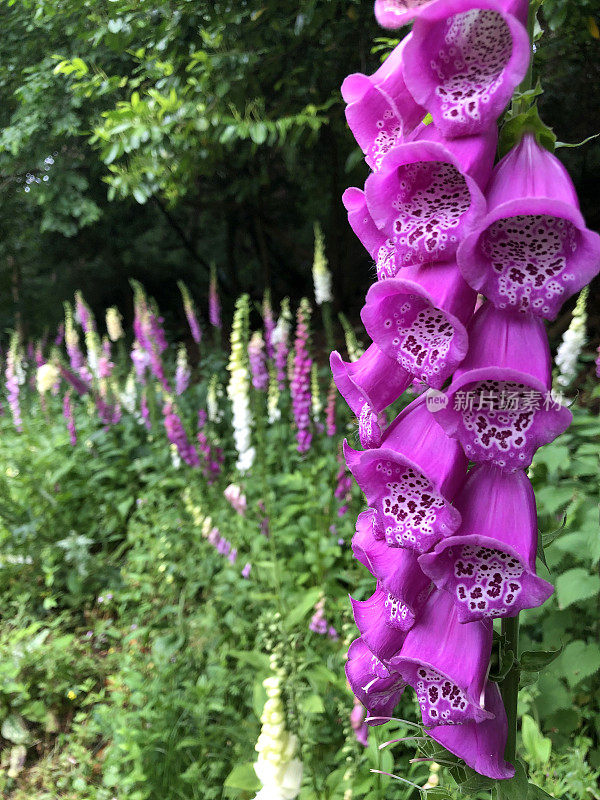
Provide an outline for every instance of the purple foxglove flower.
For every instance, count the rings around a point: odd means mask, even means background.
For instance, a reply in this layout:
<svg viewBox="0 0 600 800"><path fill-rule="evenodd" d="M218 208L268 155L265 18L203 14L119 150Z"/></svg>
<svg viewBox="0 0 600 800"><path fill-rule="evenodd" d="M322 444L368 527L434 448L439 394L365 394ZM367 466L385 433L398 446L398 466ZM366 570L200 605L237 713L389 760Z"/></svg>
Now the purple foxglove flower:
<svg viewBox="0 0 600 800"><path fill-rule="evenodd" d="M379 170L368 177L365 184L365 194L368 211L375 225L393 244L394 252L392 259L396 270L409 266L449 259L453 256L463 238L479 224L485 213L486 204L480 187L485 187L491 173L497 138L496 127L489 128L485 134L446 141L434 125L421 125L411 140L392 149L382 161Z"/></svg>
<svg viewBox="0 0 600 800"><path fill-rule="evenodd" d="M473 469L455 502L462 516L461 526L456 533L437 545L434 551L418 558L420 566L439 588L449 592L457 605L459 622L464 623L488 617L515 616L523 609L539 606L549 598L553 591L552 585L535 574L535 567L538 537L537 518L533 489L524 471L507 474L492 466L482 465Z"/></svg>
<svg viewBox="0 0 600 800"><path fill-rule="evenodd" d="M465 325L473 314L476 295L464 282L454 262L405 268L399 276L376 283L368 291L361 318L369 335L385 355L392 359L407 372L411 381L414 377L439 390L467 354L468 340Z"/></svg>
<svg viewBox="0 0 600 800"><path fill-rule="evenodd" d="M494 717L483 705L485 684L492 645L492 624L490 620L461 624L458 620L458 612L451 596L445 592L434 589L416 623L407 634L400 653L390 659L390 667L399 672L403 679L415 689L425 725L449 725L473 720L477 722Z"/></svg>
<svg viewBox="0 0 600 800"><path fill-rule="evenodd" d="M308 347L309 333L308 322L310 315L310 307L307 301L302 301L297 312L297 321L293 367L293 374L290 387L291 391L293 411L297 430L297 449L299 453L306 453L310 448L312 437L310 426L311 390L311 376L312 360L309 354Z"/></svg>
<svg viewBox="0 0 600 800"><path fill-rule="evenodd" d="M402 63L403 53L406 41L397 46L373 75L369 76L358 73L349 75L344 81L341 88L342 96L347 104L346 117L348 124L357 142L365 154L368 165L373 169L377 169L383 157L392 147L401 142L421 123L426 114L425 110L415 103L404 82Z"/></svg>
<svg viewBox="0 0 600 800"><path fill-rule="evenodd" d="M344 452L348 466L366 497L368 505L376 511L374 518L374 535L384 539L390 547L405 547L421 553L429 550L442 538L454 532L460 526L460 513L449 503L463 483L467 465L467 461L460 447L439 427L434 415L426 409L425 396L421 396L404 409L386 431L379 449L360 452L354 450L344 443Z"/></svg>
<svg viewBox="0 0 600 800"><path fill-rule="evenodd" d="M269 292L266 291L263 300L263 313L264 333L265 351L268 359L272 359L274 356L274 351L273 335L275 328L275 323L271 306Z"/></svg>
<svg viewBox="0 0 600 800"><path fill-rule="evenodd" d="M364 192L358 188L352 187L345 191L342 197L342 201L348 213L348 220L352 230L376 263L376 267L378 280L394 277L398 269L395 259L395 247L392 240L377 228L368 210Z"/></svg>
<svg viewBox="0 0 600 800"><path fill-rule="evenodd" d="M368 726L364 721L367 713L365 708L356 697L355 699L353 709L350 715L350 720L351 726L354 731L357 741L364 746L368 746Z"/></svg>
<svg viewBox="0 0 600 800"><path fill-rule="evenodd" d="M600 378L600 347L598 347L597 350L597 356L595 362L595 367L596 377Z"/></svg>
<svg viewBox="0 0 600 800"><path fill-rule="evenodd" d="M164 423L169 441L176 446L179 456L188 466L199 467L199 457L192 443L189 442L186 432L180 419L171 402L166 402L163 408Z"/></svg>
<svg viewBox="0 0 600 800"><path fill-rule="evenodd" d="M251 565L248 561L243 568L241 572L241 576L245 579L248 579L250 575L251 569Z"/></svg>
<svg viewBox="0 0 600 800"><path fill-rule="evenodd" d="M263 338L260 332L255 332L252 336L248 345L248 356L252 379L252 386L259 391L265 391L268 386L269 377L266 362L264 349L265 345Z"/></svg>
<svg viewBox="0 0 600 800"><path fill-rule="evenodd" d="M221 317L221 306L218 291L216 271L211 269L211 275L209 287L209 321L212 326L220 330L222 326Z"/></svg>
<svg viewBox="0 0 600 800"><path fill-rule="evenodd" d="M537 143L534 134L526 133L518 145L505 156L496 167L488 191L488 213L474 232L469 235L461 245L457 260L465 280L499 308L529 312L548 319L554 319L563 303L590 281L600 270L600 235L587 229L580 211L575 190L566 170L557 158Z"/></svg>
<svg viewBox="0 0 600 800"><path fill-rule="evenodd" d="M504 760L508 728L507 717L498 686L495 682L488 681L485 688L484 707L495 717L478 722L470 721L460 725L441 725L430 728L426 733L447 750L465 761L466 764L480 774L495 779L507 779L513 777L515 772L514 767Z"/></svg>
<svg viewBox="0 0 600 800"><path fill-rule="evenodd" d="M358 638L352 642L348 651L348 658L345 669L347 678L354 694L363 704L371 716L385 718L380 720L375 719L367 724L374 725L384 724L392 714L405 688L406 684L398 674L390 671L369 649L362 639Z"/></svg>
<svg viewBox="0 0 600 800"><path fill-rule="evenodd" d="M453 381L446 393L448 401L445 407L438 410L435 416L448 435L459 440L470 460L477 462L489 462L509 471L528 467L537 448L552 441L569 426L573 415L550 396L550 354L543 322L540 318L497 310L488 301L478 310L469 328L470 351L454 375Z"/></svg>
<svg viewBox="0 0 600 800"><path fill-rule="evenodd" d="M414 623L417 615L427 599L431 586L431 580L420 568L417 554L405 548L392 548L374 535L373 526L374 510L370 509L359 515L356 526L356 532L352 542L352 548L355 556L371 573L378 581L378 585L385 595L384 603L387 613L386 624L407 632Z"/></svg>
<svg viewBox="0 0 600 800"><path fill-rule="evenodd" d="M55 346L60 347L64 341L65 327L64 323L61 322L58 326L56 335L54 341Z"/></svg>
<svg viewBox="0 0 600 800"><path fill-rule="evenodd" d="M373 344L354 362L344 362L337 351L333 351L330 357L330 364L336 386L359 421L359 432L361 445L366 448L379 446L382 434L378 420L378 415L401 395L413 379L409 373L381 351L377 345Z"/></svg>
<svg viewBox="0 0 600 800"><path fill-rule="evenodd" d="M366 600L360 601L350 598L355 622L360 633L362 639L372 653L386 664L395 656L399 654L406 638L407 633L399 628L391 625L388 622L390 616L389 607L386 603L388 594L378 585L374 593Z"/></svg>
<svg viewBox="0 0 600 800"><path fill-rule="evenodd" d="M146 392L144 391L141 396L140 405L140 411L142 420L147 430L151 430L152 424L150 416L150 411L147 400Z"/></svg>
<svg viewBox="0 0 600 800"><path fill-rule="evenodd" d="M524 24L527 18L528 0L444 0L421 9L405 51L404 70L406 83L415 100L430 112L434 122L446 137L470 135L492 128L509 101L515 88L526 75L530 57L530 40Z"/></svg>
<svg viewBox="0 0 600 800"><path fill-rule="evenodd" d="M63 400L63 415L67 423L67 427L69 434L71 446L74 446L77 442L77 437L72 404L71 399L71 392L70 390L65 393Z"/></svg>
<svg viewBox="0 0 600 800"><path fill-rule="evenodd" d="M89 384L61 364L59 364L59 370L62 378L75 389L79 395L85 395L89 390Z"/></svg>

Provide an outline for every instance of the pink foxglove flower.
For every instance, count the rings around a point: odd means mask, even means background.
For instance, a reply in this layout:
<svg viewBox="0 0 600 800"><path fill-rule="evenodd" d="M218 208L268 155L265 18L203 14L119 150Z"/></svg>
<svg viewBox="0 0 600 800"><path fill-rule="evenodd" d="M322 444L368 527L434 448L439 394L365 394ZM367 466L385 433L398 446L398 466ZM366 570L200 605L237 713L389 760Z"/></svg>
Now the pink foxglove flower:
<svg viewBox="0 0 600 800"><path fill-rule="evenodd" d="M163 408L164 424L169 440L176 448L179 456L184 462L190 466L195 467L199 466L199 457L193 445L189 441L181 420L172 403L168 401Z"/></svg>
<svg viewBox="0 0 600 800"><path fill-rule="evenodd" d="M573 415L550 396L550 353L543 323L540 318L500 311L487 302L477 312L469 329L470 348L467 356L455 373L452 383L446 392L448 403L434 415L447 434L460 440L468 459L477 462L487 462L509 471L528 467L537 448L552 441L569 426Z"/></svg>
<svg viewBox="0 0 600 800"><path fill-rule="evenodd" d="M310 427L311 391L311 372L312 360L308 350L309 332L310 306L307 300L303 299L300 304L297 314L297 321L291 390L293 410L297 431L297 448L299 453L306 453L310 448L312 437Z"/></svg>
<svg viewBox="0 0 600 800"><path fill-rule="evenodd" d="M428 729L426 733L450 752L462 759L478 773L494 779L505 779L512 778L515 772L514 767L503 759L506 744L508 729L507 717L498 685L488 680L484 692L484 706L493 717L479 722L469 721L459 725L439 725Z"/></svg>
<svg viewBox="0 0 600 800"><path fill-rule="evenodd" d="M417 559L418 555L406 548L389 547L386 542L376 537L373 528L374 510L370 509L359 515L356 526L356 532L352 542L352 548L355 556L371 573L378 580L378 591L383 593L387 625L405 631L411 628L427 598L431 587L431 579L423 572Z"/></svg>
<svg viewBox="0 0 600 800"><path fill-rule="evenodd" d="M516 615L523 609L539 606L549 598L553 591L552 585L536 575L535 568L538 539L537 517L533 490L524 470L508 474L492 466L482 465L472 470L467 482L455 501L462 517L461 527L454 534L438 544L433 552L419 557L419 565L438 587L450 593L457 605L459 622L464 623L480 619Z"/></svg>
<svg viewBox="0 0 600 800"><path fill-rule="evenodd" d="M397 46L373 75L369 76L358 73L349 75L344 81L341 88L342 95L347 105L346 118L357 142L365 154L368 165L373 169L377 169L386 153L393 147L405 140L422 121L427 112L415 102L408 90L404 81L402 59L406 41Z"/></svg>
<svg viewBox="0 0 600 800"><path fill-rule="evenodd" d="M175 382L175 394L178 396L184 393L187 388L188 388L191 374L188 364L186 346L182 344L178 350L176 365Z"/></svg>
<svg viewBox="0 0 600 800"><path fill-rule="evenodd" d="M415 100L430 112L434 122L446 137L470 135L496 127L495 123L509 101L515 88L525 76L530 58L530 43L526 27L528 1L524 0L443 0L424 7L415 22L405 50L404 71L406 83Z"/></svg>
<svg viewBox="0 0 600 800"><path fill-rule="evenodd" d="M65 393L63 400L63 415L66 421L71 445L74 446L77 442L77 436L71 398L71 389Z"/></svg>
<svg viewBox="0 0 600 800"><path fill-rule="evenodd" d="M265 356L265 343L260 332L256 331L252 336L248 345L248 357L252 379L252 384L254 388L260 391L265 391L268 385L269 379Z"/></svg>
<svg viewBox="0 0 600 800"><path fill-rule="evenodd" d="M494 717L482 704L492 646L492 623L488 620L462 624L458 621L458 612L452 598L446 592L434 590L415 624L407 634L400 653L390 658L390 667L399 672L402 678L416 690L424 725L450 725L471 720L478 722Z"/></svg>
<svg viewBox="0 0 600 800"><path fill-rule="evenodd" d="M262 307L263 312L264 334L265 349L267 358L272 359L274 355L274 348L273 335L275 328L275 321L274 321L270 298L270 292L266 291L264 295Z"/></svg>
<svg viewBox="0 0 600 800"><path fill-rule="evenodd" d="M397 277L376 283L369 289L361 316L367 332L384 354L398 363L412 379L417 379L438 390L465 357L469 345L465 327L473 313L476 295L462 279L454 261L404 269Z"/></svg>
<svg viewBox="0 0 600 800"><path fill-rule="evenodd" d="M337 393L335 384L332 380L328 391L325 415L326 423L326 430L327 436L332 437L336 435L336 397Z"/></svg>
<svg viewBox="0 0 600 800"><path fill-rule="evenodd" d="M354 705L350 717L351 726L355 734L357 741L364 746L368 746L368 727L365 722L366 710L359 700L355 696Z"/></svg>
<svg viewBox="0 0 600 800"><path fill-rule="evenodd" d="M212 266L209 287L209 296L208 300L209 304L209 320L211 325L219 330L222 328L221 315L221 306L218 291L218 287L216 269Z"/></svg>
<svg viewBox="0 0 600 800"><path fill-rule="evenodd" d="M200 343L202 336L202 332L197 317L195 306L189 291L183 282L179 280L178 284L182 297L184 306L184 310L193 340L198 344Z"/></svg>
<svg viewBox="0 0 600 800"><path fill-rule="evenodd" d="M336 386L359 421L359 433L361 445L366 448L378 447L381 442L382 432L379 423L379 414L399 397L409 385L412 379L411 375L396 362L380 350L377 345L372 344L355 362L344 362L337 351L333 351L330 357L330 365Z"/></svg>
<svg viewBox="0 0 600 800"><path fill-rule="evenodd" d="M398 673L390 671L369 649L362 639L358 638L350 645L346 667L346 675L353 692L368 710L370 716L382 719L374 719L367 724L379 725L387 721L400 699L406 686L405 682Z"/></svg>
<svg viewBox="0 0 600 800"><path fill-rule="evenodd" d="M246 497L243 493L240 486L235 484L229 484L223 493L225 498L239 515L245 516L247 505Z"/></svg>
<svg viewBox="0 0 600 800"><path fill-rule="evenodd" d="M475 231L468 236L462 244L458 256L458 263L465 280L499 308L527 312L549 319L554 319L563 303L590 281L600 271L600 236L586 228L571 179L560 161L538 143L533 133L526 133L518 145L505 156L496 167L487 193L488 212Z"/></svg>
<svg viewBox="0 0 600 800"><path fill-rule="evenodd" d="M488 181L492 166L497 137L496 128L490 128L484 134L446 141L434 125L421 125L410 142L403 143L390 150L381 163L379 169L367 178L364 191L369 218L355 231L362 242L369 234L369 226L373 223L393 248L391 278L403 267L449 259L453 256L463 238L475 228L485 214L485 201L481 189Z"/></svg>
<svg viewBox="0 0 600 800"><path fill-rule="evenodd" d="M345 443L344 448L347 464L365 495L369 506L374 509L373 528L376 537L385 539L389 546L409 548L419 553L426 552L441 539L456 531L460 524L460 514L450 503L464 481L467 462L460 446L443 431L425 405L424 397L420 397L409 405L388 428L379 449L356 452Z"/></svg>

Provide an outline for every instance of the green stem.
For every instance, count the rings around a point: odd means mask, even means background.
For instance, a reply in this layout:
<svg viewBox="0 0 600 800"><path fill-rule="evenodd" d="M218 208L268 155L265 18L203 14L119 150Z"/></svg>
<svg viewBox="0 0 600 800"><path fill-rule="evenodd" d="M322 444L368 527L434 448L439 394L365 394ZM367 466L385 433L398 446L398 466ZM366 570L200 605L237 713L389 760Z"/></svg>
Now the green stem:
<svg viewBox="0 0 600 800"><path fill-rule="evenodd" d="M508 719L508 732L505 757L509 762L514 763L516 754L517 718L517 708L520 674L518 661L519 627L519 615L513 618L506 618L502 620L502 633L505 638L503 647L505 652L512 650L515 660L513 665L500 686L502 696Z"/></svg>
<svg viewBox="0 0 600 800"><path fill-rule="evenodd" d="M527 28L531 45L531 55L527 71L525 76L518 88L518 93L523 93L530 90L533 84L533 70L534 62L533 39L535 28L536 16L541 4L541 0L532 0L529 5L528 11ZM527 110L528 104L528 100L520 100L518 113L523 113Z"/></svg>

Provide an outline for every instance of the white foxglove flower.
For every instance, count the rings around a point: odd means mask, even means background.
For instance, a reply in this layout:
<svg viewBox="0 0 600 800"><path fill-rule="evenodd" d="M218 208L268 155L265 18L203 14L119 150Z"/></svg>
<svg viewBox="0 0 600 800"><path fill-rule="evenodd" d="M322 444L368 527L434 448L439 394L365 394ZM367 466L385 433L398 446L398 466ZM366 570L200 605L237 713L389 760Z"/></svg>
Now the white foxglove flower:
<svg viewBox="0 0 600 800"><path fill-rule="evenodd" d="M587 319L586 304L588 293L587 286L579 295L569 328L565 332L556 356L555 363L558 370L555 382L558 386L567 387L571 384L577 375L578 367L578 360L586 341L586 327Z"/></svg>
<svg viewBox="0 0 600 800"><path fill-rule="evenodd" d="M251 432L252 420L249 397L250 379L247 358L247 344L249 305L249 299L247 295L242 295L237 302L232 327L230 360L228 366L230 377L227 392L232 405L232 418L234 443L238 454L237 469L241 472L245 472L252 466L255 456L255 451L251 444Z"/></svg>
<svg viewBox="0 0 600 800"><path fill-rule="evenodd" d="M259 755L254 767L256 774L263 785L254 800L294 800L300 792L303 770L303 766L300 760L294 757L298 746L297 738L286 730L284 708L281 696L281 676L272 675L263 681L263 685L267 691L268 698L265 704L261 718L262 725L261 732L255 747Z"/></svg>
<svg viewBox="0 0 600 800"><path fill-rule="evenodd" d="M328 262L324 250L324 238L320 227L317 222L314 227L315 241L314 257L312 273L313 277L315 298L317 305L321 305L326 302L331 302L333 298L331 284L331 274L328 268Z"/></svg>
<svg viewBox="0 0 600 800"><path fill-rule="evenodd" d="M52 390L59 379L60 375L58 368L52 363L49 362L38 367L36 375L36 383L38 392L43 395L48 391Z"/></svg>

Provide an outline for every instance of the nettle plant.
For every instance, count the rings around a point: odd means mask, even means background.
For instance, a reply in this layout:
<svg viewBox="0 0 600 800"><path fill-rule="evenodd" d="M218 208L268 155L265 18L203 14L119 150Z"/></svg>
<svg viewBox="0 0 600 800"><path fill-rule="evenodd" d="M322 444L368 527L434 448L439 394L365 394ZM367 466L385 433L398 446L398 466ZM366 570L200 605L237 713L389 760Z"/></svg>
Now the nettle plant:
<svg viewBox="0 0 600 800"><path fill-rule="evenodd" d="M377 282L369 289L361 316L372 343L358 360L346 364L335 351L330 361L336 385L358 418L362 451L344 446L347 464L365 496L369 508L358 516L353 552L378 581L372 597L352 604L360 635L348 652L347 677L356 696L368 709L372 726L387 722L407 687L414 688L423 718L415 740L423 757L448 766L464 794L491 789L496 798L549 796L528 781L522 765L516 761L517 701L521 672L538 671L559 653L519 652L519 611L543 605L554 589L536 574L538 531L535 497L527 472L536 450L567 430L573 415L551 391L551 361L544 320L553 320L566 300L584 287L600 270L600 237L586 228L571 179L553 152L557 139L540 120L535 104L540 88L532 89L532 48L538 0L376 0L375 13L382 27L397 29L413 21L411 30L372 76L351 74L342 85L348 123L371 169L363 190L350 188L343 197L351 226L376 264ZM386 429L385 410L416 380L424 390ZM448 797L446 789L435 788L435 797Z"/></svg>

